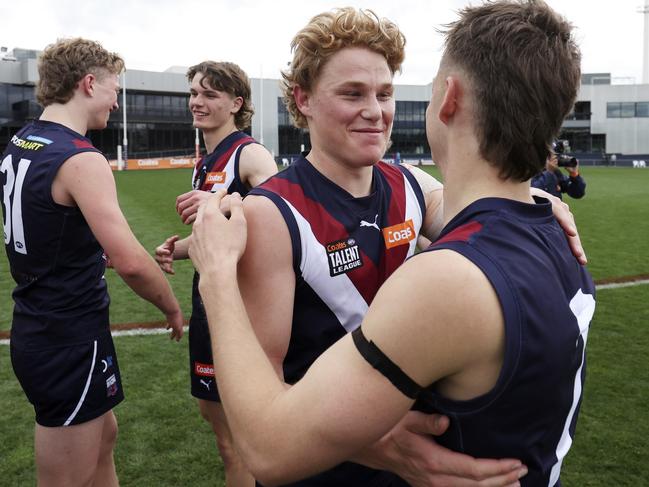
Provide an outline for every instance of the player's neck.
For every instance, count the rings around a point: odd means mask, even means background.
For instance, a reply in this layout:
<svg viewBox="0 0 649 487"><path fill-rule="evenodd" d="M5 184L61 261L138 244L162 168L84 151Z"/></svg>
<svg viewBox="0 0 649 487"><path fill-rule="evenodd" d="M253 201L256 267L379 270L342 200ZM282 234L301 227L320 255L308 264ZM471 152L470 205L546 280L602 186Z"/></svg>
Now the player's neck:
<svg viewBox="0 0 649 487"><path fill-rule="evenodd" d="M87 131L87 120L75 108L71 102L64 104L59 104L57 103L46 106L38 120L54 122L63 125L80 134L85 136Z"/></svg>
<svg viewBox="0 0 649 487"><path fill-rule="evenodd" d="M202 133L205 145L206 150L208 154L212 153L221 142L229 135L238 130L234 124L233 120L227 123L222 126L207 130L203 130Z"/></svg>
<svg viewBox="0 0 649 487"><path fill-rule="evenodd" d="M457 214L472 203L483 198L494 197L520 201L526 203L534 203L530 193L530 186L529 181L521 182L510 180L504 180L500 177L498 168L483 159L478 154L466 155L461 159L454 159L452 155L441 169L444 182L444 224L446 224Z"/></svg>
<svg viewBox="0 0 649 487"><path fill-rule="evenodd" d="M372 170L373 165L363 166L355 166L344 162L346 161L338 161L324 153L313 148L306 158L314 167L320 173L356 198L368 196L371 191L373 171Z"/></svg>

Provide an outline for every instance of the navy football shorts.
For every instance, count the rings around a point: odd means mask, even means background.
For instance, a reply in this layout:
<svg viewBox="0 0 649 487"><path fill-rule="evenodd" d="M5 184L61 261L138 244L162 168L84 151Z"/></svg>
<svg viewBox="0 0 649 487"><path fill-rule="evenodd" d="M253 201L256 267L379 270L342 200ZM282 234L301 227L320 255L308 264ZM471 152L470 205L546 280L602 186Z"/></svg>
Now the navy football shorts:
<svg viewBox="0 0 649 487"><path fill-rule="evenodd" d="M192 396L197 398L217 402L221 402L214 375L213 360L209 330L207 320L202 316L196 317L194 313L190 318L189 327L189 349L191 392Z"/></svg>
<svg viewBox="0 0 649 487"><path fill-rule="evenodd" d="M28 399L35 409L36 422L41 426L58 427L83 423L99 417L113 408L124 399L120 374L113 342L109 331L91 341L42 350L21 350L11 345L11 361L16 376Z"/></svg>

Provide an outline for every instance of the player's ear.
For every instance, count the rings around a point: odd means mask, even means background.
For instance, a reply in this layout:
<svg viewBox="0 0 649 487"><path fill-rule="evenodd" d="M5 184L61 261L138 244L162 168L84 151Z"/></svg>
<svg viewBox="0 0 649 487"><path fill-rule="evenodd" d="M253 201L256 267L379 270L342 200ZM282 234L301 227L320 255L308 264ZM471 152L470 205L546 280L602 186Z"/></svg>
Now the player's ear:
<svg viewBox="0 0 649 487"><path fill-rule="evenodd" d="M243 104L243 98L241 97L235 97L233 100L233 105L231 111L231 113L236 114L241 108Z"/></svg>
<svg viewBox="0 0 649 487"><path fill-rule="evenodd" d="M295 85L293 88L293 96L295 100L298 110L306 117L310 116L311 112L310 98L310 93L299 85Z"/></svg>
<svg viewBox="0 0 649 487"><path fill-rule="evenodd" d="M445 80L445 87L446 89L440 107L438 115L439 119L446 125L455 114L458 107L459 98L461 95L461 89L459 80L454 75L448 75Z"/></svg>
<svg viewBox="0 0 649 487"><path fill-rule="evenodd" d="M79 81L77 86L88 96L92 96L94 92L94 85L96 81L96 77L93 73L88 73Z"/></svg>

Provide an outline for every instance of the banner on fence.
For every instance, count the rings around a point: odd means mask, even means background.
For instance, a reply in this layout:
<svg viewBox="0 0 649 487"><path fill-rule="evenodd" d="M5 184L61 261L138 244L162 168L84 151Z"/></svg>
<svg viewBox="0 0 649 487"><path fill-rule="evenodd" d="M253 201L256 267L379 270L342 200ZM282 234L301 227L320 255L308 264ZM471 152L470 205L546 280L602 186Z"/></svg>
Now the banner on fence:
<svg viewBox="0 0 649 487"><path fill-rule="evenodd" d="M179 157L175 158L158 158L136 159L128 159L125 170L131 170L169 169L176 168L193 168L195 164L195 159L192 157ZM112 169L117 171L117 160L110 160L109 162Z"/></svg>

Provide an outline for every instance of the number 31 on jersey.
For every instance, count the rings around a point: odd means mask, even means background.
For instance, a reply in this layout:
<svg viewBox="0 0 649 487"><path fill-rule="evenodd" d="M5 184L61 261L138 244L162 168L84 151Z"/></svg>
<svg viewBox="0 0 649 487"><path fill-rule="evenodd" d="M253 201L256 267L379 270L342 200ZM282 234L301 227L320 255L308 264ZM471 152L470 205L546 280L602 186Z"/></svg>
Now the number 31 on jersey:
<svg viewBox="0 0 649 487"><path fill-rule="evenodd" d="M22 188L26 173L32 161L21 158L18 164L17 172L14 171L11 155L7 155L0 166L0 173L6 174L6 180L3 187L3 201L5 213L3 221L4 241L7 246L13 238L13 243L15 251L22 254L27 254L27 247L24 237L24 230L22 214Z"/></svg>

